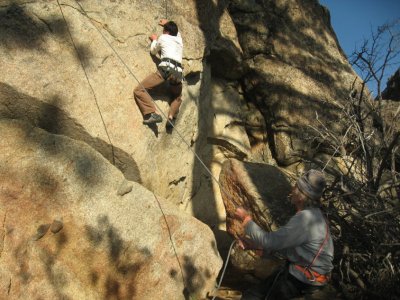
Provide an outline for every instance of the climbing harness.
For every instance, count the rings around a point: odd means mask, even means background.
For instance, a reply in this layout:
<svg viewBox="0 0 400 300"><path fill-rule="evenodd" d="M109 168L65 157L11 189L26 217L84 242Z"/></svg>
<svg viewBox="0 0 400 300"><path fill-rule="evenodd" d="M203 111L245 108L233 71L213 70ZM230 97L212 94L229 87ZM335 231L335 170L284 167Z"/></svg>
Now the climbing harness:
<svg viewBox="0 0 400 300"><path fill-rule="evenodd" d="M175 69L168 67L160 67L159 69L160 73L164 79L164 80L168 81L170 85L175 86L179 85L181 83L182 79L182 77L181 72L180 72Z"/></svg>
<svg viewBox="0 0 400 300"><path fill-rule="evenodd" d="M163 58L162 57L161 62L167 62L175 66L175 68L180 67L182 70L183 68L182 64L177 61L174 60L169 58Z"/></svg>
<svg viewBox="0 0 400 300"><path fill-rule="evenodd" d="M92 19L87 13L81 4L76 0L75 1L80 8L79 12L89 20L93 26L102 37L103 39L132 76L144 91L146 92L157 108L166 119L170 126L175 129L174 123L170 121L139 80L104 35L94 23ZM175 130L176 133L204 168L211 178L218 186L222 194L224 194L236 207L239 206L236 202L224 189L217 178L213 174L196 152L184 138L182 134L177 130ZM112 144L103 117L100 110L94 90L91 84L81 59L80 58L81 65L84 71L85 75L93 94L107 135L112 147ZM228 255L219 283L215 289L219 290L229 259L233 245L236 241L234 240L231 245L229 250ZM68 31L76 52L79 53L73 39L60 4L58 0L57 2L67 27ZM180 267L184 286L185 284L185 280L183 276L182 266L181 266L175 247L173 246ZM178 67L182 68L182 65L175 61L169 60L175 67L174 70ZM168 226L167 220L159 202L156 196L155 197L158 203L160 209ZM165 0L165 14L167 19L167 1ZM172 83L180 78L170 78L171 74L168 78L172 79ZM170 233L170 238L172 243L172 237ZM113 161L114 159L114 149L113 151Z"/></svg>
<svg viewBox="0 0 400 300"><path fill-rule="evenodd" d="M161 62L166 62L169 64L166 66L161 66L160 65L159 70L164 80L168 81L171 85L178 85L182 82L183 78L183 67L182 64L172 59L167 58L163 58L162 57ZM180 70L178 69L179 67L182 71L178 71Z"/></svg>
<svg viewBox="0 0 400 300"><path fill-rule="evenodd" d="M165 66L160 66L162 67L158 67L158 69L160 73L164 80L168 81L169 84L173 86L180 85L182 81L182 72L179 71L175 65L175 67Z"/></svg>
<svg viewBox="0 0 400 300"><path fill-rule="evenodd" d="M130 68L121 57L111 44L100 30L99 30L80 3L76 0L75 1L80 8L83 15L89 19L91 23L97 31L102 37L103 39L125 67L132 76L137 82L140 86L147 94L164 117L170 123L171 127L175 129L175 126L172 121L171 123L165 113L161 110L159 106L154 100L138 79ZM205 164L196 152L192 148L190 144L186 141L182 135L179 130L175 130L176 133L204 168L212 179L216 182L221 191L235 206L239 206L229 195L222 187L219 182L217 178L213 175L211 171Z"/></svg>
<svg viewBox="0 0 400 300"><path fill-rule="evenodd" d="M330 277L329 275L321 274L318 273L314 271L308 267L304 267L299 265L295 265L295 268L303 273L310 282L317 282L323 284L329 281Z"/></svg>

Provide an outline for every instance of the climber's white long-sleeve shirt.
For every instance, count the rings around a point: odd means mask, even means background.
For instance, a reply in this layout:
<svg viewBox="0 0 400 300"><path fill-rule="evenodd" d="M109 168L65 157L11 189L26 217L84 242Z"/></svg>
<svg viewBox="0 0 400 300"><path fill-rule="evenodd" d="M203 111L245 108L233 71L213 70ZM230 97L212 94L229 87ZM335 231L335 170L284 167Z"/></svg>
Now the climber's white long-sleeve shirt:
<svg viewBox="0 0 400 300"><path fill-rule="evenodd" d="M173 36L168 34L162 34L157 40L153 40L150 47L150 50L153 55L160 53L160 59L168 58L180 63L182 63L183 49L183 43L182 38L179 32L178 32L177 36ZM158 66L168 66L173 67L175 66L166 61L162 61ZM178 71L182 72L182 68L178 67Z"/></svg>

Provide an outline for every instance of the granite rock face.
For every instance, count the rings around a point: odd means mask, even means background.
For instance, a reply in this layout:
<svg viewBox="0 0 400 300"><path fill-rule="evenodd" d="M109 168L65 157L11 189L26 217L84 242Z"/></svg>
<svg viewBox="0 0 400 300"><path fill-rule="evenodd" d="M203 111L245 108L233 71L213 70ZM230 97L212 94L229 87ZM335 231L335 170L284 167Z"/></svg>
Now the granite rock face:
<svg viewBox="0 0 400 300"><path fill-rule="evenodd" d="M221 264L214 240L208 228L183 212L209 225L219 240L219 250L229 245L226 229L236 236L232 212L236 204L250 205L260 225L271 231L287 212L287 194L291 188L281 170L296 174L304 169L305 162L325 155L324 148L313 145L313 128L320 122L339 135L344 132L338 116L349 93L360 81L351 68L331 28L329 13L317 0L235 0L146 1L142 0L46 1L2 0L0 7L0 116L2 148L0 174L0 220L4 220L0 232L1 291L16 298L34 297L44 291L49 298L69 298L74 292L81 299L100 298L180 299L192 294L203 295L211 288ZM175 20L184 40L184 72L183 101L174 131L167 132L164 121L157 127L142 126L142 117L134 102L132 91L139 82L156 69L158 58L149 55L149 34L162 32L157 21L162 18ZM159 88L152 95L161 114L167 115L169 97ZM233 256L235 262L243 268L252 262L238 254ZM148 294L145 288L151 285L153 294ZM233 195L227 198L224 189Z"/></svg>
<svg viewBox="0 0 400 300"><path fill-rule="evenodd" d="M288 166L306 157L310 158L310 148L314 147L309 141L312 136L310 125L316 126L318 118L335 132L340 133L342 129L340 124L337 120L341 105L345 101L356 77L337 41L335 34L332 29L328 10L315 1L298 0L294 1L277 0L275 1L232 1L229 10L238 32L238 37L242 47L247 72L242 78L244 94L247 101L254 104L264 117L268 145L275 160L282 166Z"/></svg>
<svg viewBox="0 0 400 300"><path fill-rule="evenodd" d="M0 8L0 117L20 119L45 130L87 143L123 172L126 178L140 183L214 228L224 226L225 212L217 184L211 177L218 177L223 162L229 158L290 166L304 158L311 159L316 154L309 139L310 125L315 124L317 117L340 134L341 127L337 120L337 113L356 77L341 50L330 24L329 12L315 0L181 1L18 1L4 0ZM162 32L157 20L165 17L176 21L182 34L185 46L183 63L186 78L183 94L183 102L175 129L170 135L165 129L165 121L156 128L142 126L142 118L133 100L132 90L148 73L156 70L157 59L150 56L148 34ZM157 91L153 96L161 112L168 113L168 96Z"/></svg>
<svg viewBox="0 0 400 300"><path fill-rule="evenodd" d="M209 227L185 213L177 210L176 206L134 182L127 182L122 173L97 152L86 144L60 135L50 134L21 121L3 119L0 123L1 146L0 167L0 294L7 299L29 299L34 298L57 299L175 299L204 298L214 287L215 281L222 264L213 234ZM121 194L121 188L130 185L130 189L124 188Z"/></svg>
<svg viewBox="0 0 400 300"><path fill-rule="evenodd" d="M87 143L123 172L127 179L138 182L200 219L212 225L219 224L225 218L222 202L214 197L214 187L203 166L196 158L193 151L203 159L208 168L213 169L212 164L220 162L211 153L221 150L221 160L227 151L229 156L250 157L248 137L243 127L229 128L225 126L241 119L239 114L231 115L230 110L240 111L239 107L232 107L244 98L225 80L214 82L206 58L215 47L236 60L236 67L240 69L241 53L234 26L224 5L215 6L211 1L168 1L167 6L164 1L59 1L60 5L55 1L2 1L0 9L0 62L2 69L0 76L0 118L20 119L49 132L63 135ZM185 44L183 64L186 78L183 94L184 99L176 126L177 130L168 135L164 121L158 128L142 126L142 117L134 102L132 91L139 81L156 69L157 58L149 56L149 34L154 33L161 34L161 27L157 25L159 19L166 17L178 22ZM162 114L167 114L169 97L159 90L152 95ZM218 117L217 126L212 123L215 114L226 117ZM220 95L216 97L209 92L218 88ZM227 105L232 94L237 103ZM213 111L222 107L229 113ZM206 26L199 16L208 20ZM218 174L218 166L211 172Z"/></svg>

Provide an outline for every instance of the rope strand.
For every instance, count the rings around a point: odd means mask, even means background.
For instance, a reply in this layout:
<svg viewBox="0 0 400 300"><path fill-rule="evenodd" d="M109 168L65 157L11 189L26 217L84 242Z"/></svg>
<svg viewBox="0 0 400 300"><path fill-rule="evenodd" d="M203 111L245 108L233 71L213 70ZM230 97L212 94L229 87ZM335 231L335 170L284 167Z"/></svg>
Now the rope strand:
<svg viewBox="0 0 400 300"><path fill-rule="evenodd" d="M219 282L214 290L215 294L218 291L222 283L223 278L225 274L226 269L228 264L232 249L234 245L237 241L235 240L233 240L230 246L225 263L223 270L222 274L221 272L221 277ZM217 296L216 294L212 299L213 300L215 300Z"/></svg>
<svg viewBox="0 0 400 300"><path fill-rule="evenodd" d="M186 282L184 275L183 269L176 250L172 237L171 231L165 214L163 210L160 202L155 194L153 193L154 196L162 213L168 232L171 244L177 260L180 270L183 283L186 289L185 281Z"/></svg>
<svg viewBox="0 0 400 300"><path fill-rule="evenodd" d="M167 117L145 88L119 54L104 35L93 22L81 4L76 0L75 1L80 8L82 14L89 19L91 23L102 37L128 71L141 87L148 95L153 102L157 108L167 120L174 129L179 137L193 154L210 176L211 179L215 181L219 188L221 193L225 195L235 206L239 206L222 187L218 179L214 176L209 168L205 164L196 151L192 149L190 144L186 141L181 133L175 127L173 123L169 121ZM163 215L169 232L170 240L178 262L180 268L183 284L186 288L184 275L180 261L176 250L173 241L166 217L159 201L155 194L153 193L156 200ZM218 290L221 284L229 261L229 257L231 253L232 248L235 242L235 239L231 244L226 262L219 282L216 288ZM96 103L98 107L104 126L105 124L99 108L93 87L91 85L81 60L82 67L85 73L86 78L90 86L95 97ZM167 9L167 0L165 0L165 11L166 19L168 18ZM71 39L78 54L79 55L71 34L68 27L68 29ZM65 18L60 5L59 0L57 2L63 15L64 21L66 22ZM109 136L107 130L106 131L108 138ZM215 295L213 299L217 298ZM109 138L111 146L111 140ZM114 154L113 157L114 160Z"/></svg>
<svg viewBox="0 0 400 300"><path fill-rule="evenodd" d="M169 20L168 19L168 9L167 0L164 0L165 4L165 19Z"/></svg>
<svg viewBox="0 0 400 300"><path fill-rule="evenodd" d="M91 23L99 33L118 58L128 71L133 77L150 98L160 112L167 121L172 126L179 137L184 143L200 163L213 180L216 182L222 194L224 194L235 206L239 206L237 202L227 193L223 189L218 179L212 174L211 170L207 167L203 161L196 152L192 149L190 144L185 140L183 136L173 123L169 121L165 113L161 110L159 105L157 104L149 93L138 79L130 68L121 57L119 54L104 35L93 22L81 4L76 0L75 1L79 6L81 10L81 13L89 19Z"/></svg>
<svg viewBox="0 0 400 300"><path fill-rule="evenodd" d="M68 33L74 48L79 60L86 79L93 95L94 97L95 103L99 113L101 119L108 139L111 147L113 165L115 165L115 158L114 147L113 145L109 134L102 114L99 106L95 91L94 91L93 87L90 82L88 75L86 71L81 57L75 43L70 30L69 26L67 22L60 3L59 4L59 0L56 1L58 5L64 21L67 28Z"/></svg>

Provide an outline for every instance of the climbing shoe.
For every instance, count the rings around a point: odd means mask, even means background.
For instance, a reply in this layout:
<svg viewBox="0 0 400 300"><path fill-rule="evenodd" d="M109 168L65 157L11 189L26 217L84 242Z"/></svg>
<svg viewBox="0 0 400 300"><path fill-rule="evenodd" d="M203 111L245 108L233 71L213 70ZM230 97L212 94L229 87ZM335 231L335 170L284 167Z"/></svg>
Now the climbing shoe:
<svg viewBox="0 0 400 300"><path fill-rule="evenodd" d="M166 123L166 128L170 130L175 127L176 118L168 118L167 122Z"/></svg>
<svg viewBox="0 0 400 300"><path fill-rule="evenodd" d="M162 118L159 114L155 113L151 113L144 116L143 124L147 125L151 124L158 123L162 122Z"/></svg>

